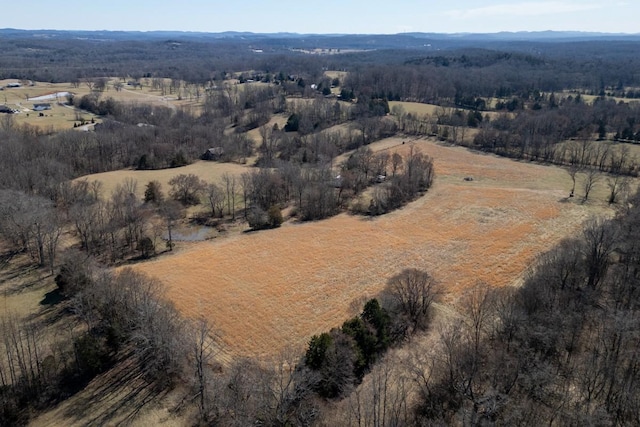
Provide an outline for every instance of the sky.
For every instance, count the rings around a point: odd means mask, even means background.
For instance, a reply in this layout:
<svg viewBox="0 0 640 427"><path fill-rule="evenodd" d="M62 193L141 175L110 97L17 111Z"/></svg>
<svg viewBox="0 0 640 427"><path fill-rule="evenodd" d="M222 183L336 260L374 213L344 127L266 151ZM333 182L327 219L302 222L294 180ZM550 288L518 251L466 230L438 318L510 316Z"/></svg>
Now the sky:
<svg viewBox="0 0 640 427"><path fill-rule="evenodd" d="M151 1L125 0L94 1L80 0L31 0L27 9L14 2L9 14L6 6L0 16L0 28L76 30L136 30L140 31L169 30L208 32L245 31L264 33L286 32L307 33L390 34L411 32L459 33L463 32L490 33L505 31L579 31L640 34L640 1L636 0L527 0L447 0L325 0L312 2L301 0L280 0L276 2L265 0L222 1L218 0L155 0Z"/></svg>

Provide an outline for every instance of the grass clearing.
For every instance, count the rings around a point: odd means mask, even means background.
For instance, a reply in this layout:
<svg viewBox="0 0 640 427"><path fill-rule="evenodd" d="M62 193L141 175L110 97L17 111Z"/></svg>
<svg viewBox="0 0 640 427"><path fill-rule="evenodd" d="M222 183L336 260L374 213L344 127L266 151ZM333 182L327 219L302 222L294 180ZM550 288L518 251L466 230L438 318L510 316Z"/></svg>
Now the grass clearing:
<svg viewBox="0 0 640 427"><path fill-rule="evenodd" d="M102 196L107 197L115 190L118 185L122 185L127 179L132 179L137 181L136 197L143 198L146 184L153 180L159 181L162 186L162 192L166 195L170 188L168 182L172 177L182 174L194 174L208 182L221 183L223 174L228 173L237 177L250 170L250 166L233 163L224 163L204 161L197 161L184 167L154 170L135 170L129 169L88 175L75 179L78 180L87 180L90 182L96 180L102 183Z"/></svg>
<svg viewBox="0 0 640 427"><path fill-rule="evenodd" d="M353 303L375 295L384 287L387 279L405 267L426 268L444 284L449 302L479 279L496 286L515 285L537 255L576 231L584 220L594 214L611 214L610 210L597 194L587 205L565 199L571 186L569 175L561 169L470 152L464 148L444 146L428 140L417 140L414 145L434 158L437 176L435 186L423 197L400 210L379 218L371 219L345 214L323 221L298 224L290 222L279 229L236 235L224 239L187 245L183 251L172 256L137 265L136 269L160 278L167 285L168 295L187 316L205 315L221 333L226 356L262 356L275 353L288 345L302 348L312 335L339 325L358 310ZM371 144L374 150L409 150L398 137ZM474 182L463 181L465 176L473 176Z"/></svg>
<svg viewBox="0 0 640 427"><path fill-rule="evenodd" d="M389 101L389 108L393 109L394 106L399 106L403 108L406 113L411 113L420 117L427 115L433 116L438 113L445 114L450 114L451 112L459 109L463 110L465 109L444 107L433 104L415 102L395 101ZM482 115L490 117L492 120L504 114L509 114L491 111L481 111Z"/></svg>
<svg viewBox="0 0 640 427"><path fill-rule="evenodd" d="M47 309L47 304L43 304L48 294L56 289L53 277L47 269L40 269L33 265L28 255L24 253L17 254L3 253L0 259L0 317L15 316L20 319L32 316L37 316Z"/></svg>

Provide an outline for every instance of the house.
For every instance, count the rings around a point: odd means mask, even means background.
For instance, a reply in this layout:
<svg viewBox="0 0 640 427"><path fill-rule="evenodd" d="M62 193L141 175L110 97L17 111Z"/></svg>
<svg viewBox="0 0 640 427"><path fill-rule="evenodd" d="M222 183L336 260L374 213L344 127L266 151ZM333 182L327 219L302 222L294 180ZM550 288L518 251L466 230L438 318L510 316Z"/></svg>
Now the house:
<svg viewBox="0 0 640 427"><path fill-rule="evenodd" d="M13 114L14 112L14 110L5 105L0 105L0 113Z"/></svg>
<svg viewBox="0 0 640 427"><path fill-rule="evenodd" d="M202 160L209 160L213 161L220 160L224 153L224 148L219 146L217 147L210 148L201 156Z"/></svg>
<svg viewBox="0 0 640 427"><path fill-rule="evenodd" d="M33 111L40 111L51 110L51 104L49 103L40 103L38 104L33 104Z"/></svg>

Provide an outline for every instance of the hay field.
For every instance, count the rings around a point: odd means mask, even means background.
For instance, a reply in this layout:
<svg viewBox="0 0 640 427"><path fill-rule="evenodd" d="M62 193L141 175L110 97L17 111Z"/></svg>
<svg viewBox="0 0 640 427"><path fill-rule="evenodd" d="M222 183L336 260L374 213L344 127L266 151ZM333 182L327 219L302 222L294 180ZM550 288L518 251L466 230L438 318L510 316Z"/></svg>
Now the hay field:
<svg viewBox="0 0 640 427"><path fill-rule="evenodd" d="M414 114L419 116L430 115L435 115L438 110L445 111L447 114L454 110L461 108L453 108L443 107L433 104L429 104L416 102L394 101L389 101L389 108L391 109L395 106L399 106L403 108L405 112ZM503 114L508 114L492 111L482 111L482 116L489 116L492 120Z"/></svg>
<svg viewBox="0 0 640 427"><path fill-rule="evenodd" d="M136 170L128 169L95 174L88 175L75 179L78 180L87 180L90 182L96 180L102 183L102 196L107 197L114 191L117 186L123 184L126 179L132 179L137 181L137 187L136 194L139 198L143 198L146 184L150 181L155 180L159 181L162 186L162 191L166 194L170 188L168 181L175 176L182 174L195 174L205 181L218 183L221 182L223 174L227 173L238 176L250 169L249 166L232 163L225 163L202 161L197 161L192 164L183 167L155 170Z"/></svg>
<svg viewBox="0 0 640 427"><path fill-rule="evenodd" d="M341 80L342 80L346 77L348 73L346 71L328 70L324 71L324 75L332 79L337 78Z"/></svg>
<svg viewBox="0 0 640 427"><path fill-rule="evenodd" d="M570 184L568 174L561 169L514 161L489 155L476 154L459 147L449 147L421 139L415 146L434 157L437 173L436 184L426 195L403 209L376 219L369 219L345 214L323 221L299 224L286 224L279 229L237 235L221 240L195 243L173 256L137 265L136 269L160 278L167 285L167 294L186 315L208 317L220 332L226 356L262 356L274 353L289 345L303 347L310 336L337 326L360 309L363 298L374 296L383 288L387 279L406 267L424 268L433 273L449 292L449 302L479 279L498 287L517 284L523 273L538 254L574 232L581 223L594 212L607 213L607 208L595 200L585 205L565 200ZM399 138L375 143L374 148L393 150L409 150ZM464 176L474 176L474 182L463 181Z"/></svg>

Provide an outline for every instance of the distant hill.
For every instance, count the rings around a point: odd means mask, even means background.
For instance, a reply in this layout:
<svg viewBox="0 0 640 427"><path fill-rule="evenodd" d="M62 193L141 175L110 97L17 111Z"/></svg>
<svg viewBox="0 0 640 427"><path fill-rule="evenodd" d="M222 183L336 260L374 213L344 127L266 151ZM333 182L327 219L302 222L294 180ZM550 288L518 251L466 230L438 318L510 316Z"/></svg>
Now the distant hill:
<svg viewBox="0 0 640 427"><path fill-rule="evenodd" d="M556 42L600 40L615 40L640 41L640 34L606 33L565 31L474 33L422 33L418 32L394 34L304 34L281 32L283 33L261 33L229 31L216 33L202 32L172 31L72 31L41 29L43 30L26 30L8 28L0 30L0 38L71 39L106 41L133 40L143 41L168 39L205 41L210 40L231 39L249 41L260 41L268 43L288 41L307 46L314 45L330 45L340 48L416 48L432 41L442 42L446 45L457 44L467 45L471 42L486 42L533 41Z"/></svg>

